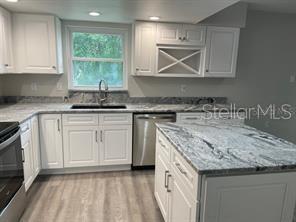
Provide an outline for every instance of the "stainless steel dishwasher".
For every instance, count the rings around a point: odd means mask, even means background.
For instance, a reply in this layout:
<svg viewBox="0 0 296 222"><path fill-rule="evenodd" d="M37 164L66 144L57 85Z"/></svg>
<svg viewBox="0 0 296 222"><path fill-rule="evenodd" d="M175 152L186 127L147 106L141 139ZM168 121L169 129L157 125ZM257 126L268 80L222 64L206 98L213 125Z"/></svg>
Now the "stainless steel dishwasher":
<svg viewBox="0 0 296 222"><path fill-rule="evenodd" d="M133 168L138 168L142 167L155 166L155 155L156 133L156 128L155 123L174 122L176 121L176 114L172 113L168 113L164 114L134 114L133 137Z"/></svg>

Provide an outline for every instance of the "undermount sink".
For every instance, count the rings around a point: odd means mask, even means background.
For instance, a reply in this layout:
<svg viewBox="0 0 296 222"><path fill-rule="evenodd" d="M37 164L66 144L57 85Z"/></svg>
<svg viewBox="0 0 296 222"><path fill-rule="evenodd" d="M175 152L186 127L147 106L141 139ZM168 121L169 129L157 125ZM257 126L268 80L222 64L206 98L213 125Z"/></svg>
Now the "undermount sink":
<svg viewBox="0 0 296 222"><path fill-rule="evenodd" d="M107 105L91 104L75 104L71 106L71 109L126 109L126 106L124 105Z"/></svg>

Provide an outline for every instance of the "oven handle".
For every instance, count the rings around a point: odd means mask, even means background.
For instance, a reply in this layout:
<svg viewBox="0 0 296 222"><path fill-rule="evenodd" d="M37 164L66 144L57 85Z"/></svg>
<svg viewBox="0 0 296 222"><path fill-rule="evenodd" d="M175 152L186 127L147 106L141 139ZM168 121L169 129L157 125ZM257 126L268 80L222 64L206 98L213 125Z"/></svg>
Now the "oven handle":
<svg viewBox="0 0 296 222"><path fill-rule="evenodd" d="M5 148L15 141L20 135L20 130L21 132L20 128L14 135L5 141L0 144L0 150L1 150Z"/></svg>

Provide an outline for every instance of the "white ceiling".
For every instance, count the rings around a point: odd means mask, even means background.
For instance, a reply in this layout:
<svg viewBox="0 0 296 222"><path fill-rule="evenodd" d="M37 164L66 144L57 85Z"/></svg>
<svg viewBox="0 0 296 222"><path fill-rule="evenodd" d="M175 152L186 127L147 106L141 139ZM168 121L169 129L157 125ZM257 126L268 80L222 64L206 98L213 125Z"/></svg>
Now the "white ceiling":
<svg viewBox="0 0 296 222"><path fill-rule="evenodd" d="M268 11L272 12L291 13L296 13L296 0L242 0L245 2L250 3L249 6L250 9L257 10Z"/></svg>
<svg viewBox="0 0 296 222"><path fill-rule="evenodd" d="M54 14L63 19L76 20L99 21L113 22L130 23L136 20L148 20L149 16L160 16L162 21L181 22L196 23L235 3L240 0L21 0L17 3L9 3L4 0L0 0L0 4L11 11L41 13L47 13ZM89 11L98 11L102 13L102 15L98 17L90 17L88 14Z"/></svg>

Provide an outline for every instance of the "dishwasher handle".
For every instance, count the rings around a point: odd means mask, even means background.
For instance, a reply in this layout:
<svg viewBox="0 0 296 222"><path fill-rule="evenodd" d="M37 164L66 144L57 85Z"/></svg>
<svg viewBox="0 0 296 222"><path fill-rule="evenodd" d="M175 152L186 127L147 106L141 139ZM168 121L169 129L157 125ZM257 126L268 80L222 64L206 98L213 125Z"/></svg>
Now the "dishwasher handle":
<svg viewBox="0 0 296 222"><path fill-rule="evenodd" d="M136 117L136 119L148 119L146 120L150 119L154 120L165 119L175 119L175 117L173 116L138 116L140 117Z"/></svg>

